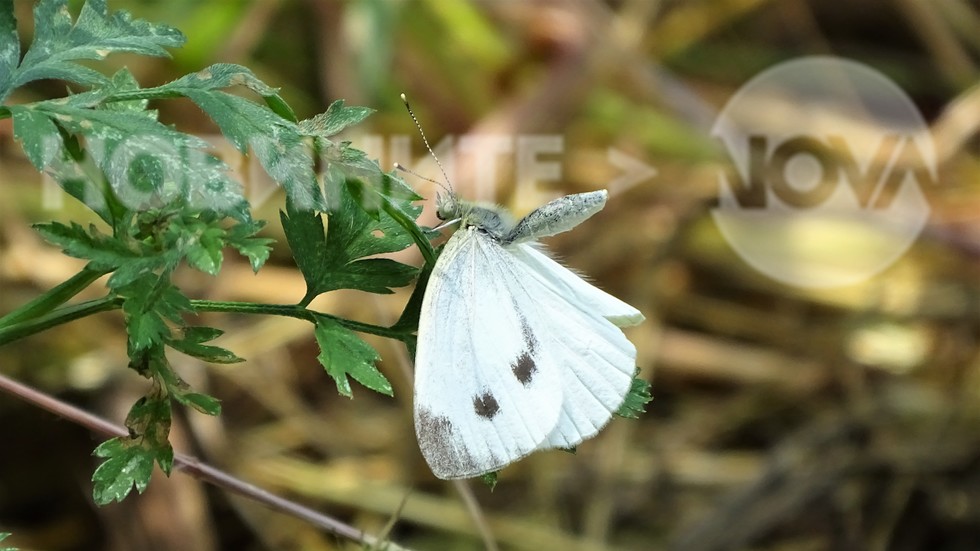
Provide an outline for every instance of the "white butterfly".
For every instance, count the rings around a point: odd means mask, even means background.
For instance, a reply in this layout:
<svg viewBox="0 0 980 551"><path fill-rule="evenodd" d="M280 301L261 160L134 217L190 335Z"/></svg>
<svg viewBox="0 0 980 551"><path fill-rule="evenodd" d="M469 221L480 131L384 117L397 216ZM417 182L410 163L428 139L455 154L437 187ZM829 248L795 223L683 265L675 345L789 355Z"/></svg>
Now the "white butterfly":
<svg viewBox="0 0 980 551"><path fill-rule="evenodd" d="M469 478L495 471L539 449L571 448L598 433L623 403L630 389L635 370L636 350L618 327L638 324L645 318L638 310L602 291L546 256L531 241L569 230L602 209L608 196L605 190L565 196L548 203L514 224L504 211L460 201L452 194L438 197L437 215L443 220L458 220L461 224L438 258L430 277L421 307L415 373L415 428L422 452L435 475L443 479Z"/></svg>

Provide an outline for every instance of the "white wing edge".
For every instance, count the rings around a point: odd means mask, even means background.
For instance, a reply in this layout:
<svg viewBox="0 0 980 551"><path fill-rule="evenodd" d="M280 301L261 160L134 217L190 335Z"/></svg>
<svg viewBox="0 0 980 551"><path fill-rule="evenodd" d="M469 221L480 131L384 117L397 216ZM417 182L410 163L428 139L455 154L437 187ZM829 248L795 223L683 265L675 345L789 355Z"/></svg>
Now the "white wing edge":
<svg viewBox="0 0 980 551"><path fill-rule="evenodd" d="M518 260L528 266L530 272L536 275L542 283L577 306L583 311L594 311L617 326L622 327L637 325L645 320L643 314L637 309L587 282L574 272L555 261L529 243L521 243L508 248Z"/></svg>

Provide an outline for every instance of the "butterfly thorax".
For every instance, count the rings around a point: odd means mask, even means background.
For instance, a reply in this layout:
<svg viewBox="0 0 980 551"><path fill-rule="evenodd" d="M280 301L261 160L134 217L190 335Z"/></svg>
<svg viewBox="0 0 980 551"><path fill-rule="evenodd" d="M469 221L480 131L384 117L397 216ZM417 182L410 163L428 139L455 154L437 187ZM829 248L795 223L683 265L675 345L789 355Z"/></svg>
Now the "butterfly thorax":
<svg viewBox="0 0 980 551"><path fill-rule="evenodd" d="M513 218L503 209L497 205L477 203L459 200L455 195L438 195L437 200L437 217L444 221L459 221L462 228L475 228L498 240L510 232L516 226Z"/></svg>

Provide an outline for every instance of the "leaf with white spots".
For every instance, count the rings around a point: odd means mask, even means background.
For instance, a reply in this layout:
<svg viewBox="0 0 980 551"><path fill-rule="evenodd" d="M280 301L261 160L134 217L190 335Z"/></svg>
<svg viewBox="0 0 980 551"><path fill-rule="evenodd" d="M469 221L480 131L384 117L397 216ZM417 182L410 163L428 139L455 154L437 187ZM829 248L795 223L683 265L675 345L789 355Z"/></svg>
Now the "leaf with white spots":
<svg viewBox="0 0 980 551"><path fill-rule="evenodd" d="M164 473L170 474L173 463L173 450L168 441L171 419L170 402L158 386L153 393L136 401L125 421L131 436L113 438L98 446L93 454L106 460L93 473L93 496L97 504L103 505L124 499L135 487L139 493L143 492L149 483L155 462Z"/></svg>
<svg viewBox="0 0 980 551"><path fill-rule="evenodd" d="M14 16L13 0L0 0L0 97L4 96L3 91L9 90L14 71L20 61L20 43L16 27L16 20Z"/></svg>
<svg viewBox="0 0 980 551"><path fill-rule="evenodd" d="M83 5L76 21L72 21L67 0L41 0L34 7L35 33L33 42L16 69L0 72L7 77L0 77L0 100L4 99L15 88L39 79L58 79L85 85L105 84L108 80L104 75L76 62L80 60L100 60L113 53L124 52L160 57L169 57L165 48L181 46L186 40L183 33L167 25L150 23L133 17L128 12L120 10L109 12L106 0L87 0ZM11 38L8 21L0 20L0 32ZM12 19L12 6L0 6L7 15L3 19ZM11 55L10 51L0 51L0 55L9 61Z"/></svg>

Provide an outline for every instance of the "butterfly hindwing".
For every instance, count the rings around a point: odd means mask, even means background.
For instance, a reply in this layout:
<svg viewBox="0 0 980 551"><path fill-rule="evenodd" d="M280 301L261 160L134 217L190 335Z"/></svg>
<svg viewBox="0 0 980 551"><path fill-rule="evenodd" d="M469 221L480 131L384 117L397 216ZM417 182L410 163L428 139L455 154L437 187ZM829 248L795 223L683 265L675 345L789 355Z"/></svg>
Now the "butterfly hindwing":
<svg viewBox="0 0 980 551"><path fill-rule="evenodd" d="M548 322L548 328L539 332L546 340L545 355L559 367L563 403L559 421L546 441L540 444L539 448L570 448L595 435L604 427L622 404L629 390L635 371L636 350L612 319L636 323L644 318L637 310L584 281L572 271L562 266L531 245L522 244L508 248L519 269L524 288L535 297L536 308Z"/></svg>
<svg viewBox="0 0 980 551"><path fill-rule="evenodd" d="M463 229L454 234L436 264L424 297L420 318L415 379L415 427L423 454L435 474L441 478L467 478L496 470L528 454L545 442L558 423L562 403L561 386L557 365L551 357L550 337L541 334L543 325L540 313L533 308L533 300L516 276L526 270L494 240L475 229Z"/></svg>

